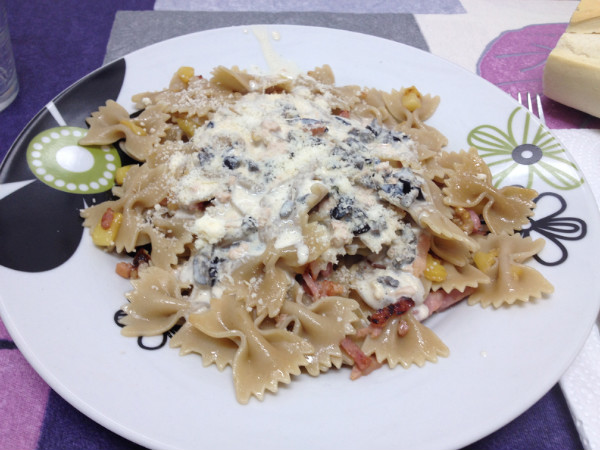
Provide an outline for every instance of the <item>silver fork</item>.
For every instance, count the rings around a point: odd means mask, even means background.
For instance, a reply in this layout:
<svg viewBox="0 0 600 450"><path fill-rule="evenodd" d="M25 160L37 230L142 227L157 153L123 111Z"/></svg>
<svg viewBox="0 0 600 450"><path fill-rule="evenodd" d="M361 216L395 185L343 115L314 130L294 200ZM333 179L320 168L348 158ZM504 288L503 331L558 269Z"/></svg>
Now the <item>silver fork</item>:
<svg viewBox="0 0 600 450"><path fill-rule="evenodd" d="M535 97L537 109L537 115L533 107L532 96L528 91L526 94L526 98L522 98L520 91L517 95L517 99L522 105L526 106L531 113L539 117L540 121L545 125L545 119L542 106L541 99L539 94L535 94ZM526 104L525 102L526 99Z"/></svg>

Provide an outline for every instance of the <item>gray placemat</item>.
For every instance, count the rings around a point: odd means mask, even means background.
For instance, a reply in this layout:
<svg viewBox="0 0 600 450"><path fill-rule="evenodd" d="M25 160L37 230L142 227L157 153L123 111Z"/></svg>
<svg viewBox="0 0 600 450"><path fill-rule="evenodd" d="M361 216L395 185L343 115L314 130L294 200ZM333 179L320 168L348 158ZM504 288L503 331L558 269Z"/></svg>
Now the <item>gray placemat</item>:
<svg viewBox="0 0 600 450"><path fill-rule="evenodd" d="M413 15L407 14L362 14L310 12L287 12L275 13L253 12L195 12L173 11L119 11L116 15L108 44L104 62L108 63L133 51L166 39L203 30L234 26L258 24L285 24L319 26L364 33L396 41L428 51L428 46Z"/></svg>
<svg viewBox="0 0 600 450"><path fill-rule="evenodd" d="M186 0L155 0L154 10L221 11L257 11L274 12L297 11L317 11L347 13L400 13L423 14L457 14L466 12L459 0L389 0L381 1L347 0L324 1L319 0Z"/></svg>

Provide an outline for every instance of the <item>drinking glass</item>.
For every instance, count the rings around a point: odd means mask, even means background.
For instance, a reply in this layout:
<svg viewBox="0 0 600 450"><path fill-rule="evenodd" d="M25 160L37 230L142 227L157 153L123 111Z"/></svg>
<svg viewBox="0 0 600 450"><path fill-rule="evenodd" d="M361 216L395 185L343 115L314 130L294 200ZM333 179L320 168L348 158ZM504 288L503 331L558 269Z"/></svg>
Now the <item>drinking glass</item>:
<svg viewBox="0 0 600 450"><path fill-rule="evenodd" d="M8 27L8 23L5 0L0 0L0 111L4 110L16 97L19 89L15 64Z"/></svg>

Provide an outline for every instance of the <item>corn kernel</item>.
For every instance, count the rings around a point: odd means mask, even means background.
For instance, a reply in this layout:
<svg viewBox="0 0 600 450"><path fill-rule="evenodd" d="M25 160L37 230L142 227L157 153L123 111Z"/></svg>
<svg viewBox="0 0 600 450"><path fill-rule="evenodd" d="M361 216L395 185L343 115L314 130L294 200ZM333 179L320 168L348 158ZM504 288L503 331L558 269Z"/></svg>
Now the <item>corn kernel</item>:
<svg viewBox="0 0 600 450"><path fill-rule="evenodd" d="M498 250L493 249L488 252L475 252L473 256L474 263L478 269L485 273L494 265L498 256Z"/></svg>
<svg viewBox="0 0 600 450"><path fill-rule="evenodd" d="M177 124L182 131L190 138L194 136L195 130L197 126L192 120L181 118L177 118L176 120Z"/></svg>
<svg viewBox="0 0 600 450"><path fill-rule="evenodd" d="M124 181L125 177L127 173L134 165L132 164L133 165L128 165L120 167L116 170L115 175L115 183L118 185L122 185Z"/></svg>
<svg viewBox="0 0 600 450"><path fill-rule="evenodd" d="M439 260L431 255L427 253L426 262L426 267L424 273L425 278L431 281L436 282L441 282L445 280L447 276L446 270Z"/></svg>
<svg viewBox="0 0 600 450"><path fill-rule="evenodd" d="M421 107L421 95L417 88L412 86L406 89L403 94L402 99L402 105L410 111L412 112Z"/></svg>
<svg viewBox="0 0 600 450"><path fill-rule="evenodd" d="M188 83L190 79L194 76L194 69L191 67L187 66L183 66L178 69L176 73L177 75L183 82Z"/></svg>
<svg viewBox="0 0 600 450"><path fill-rule="evenodd" d="M103 228L101 223L98 223L92 232L92 240L95 245L100 246L109 246L114 245L115 240L122 222L123 217L122 213L115 212L112 220L109 227L107 229Z"/></svg>
<svg viewBox="0 0 600 450"><path fill-rule="evenodd" d="M131 129L136 135L141 136L146 136L147 134L146 130L133 122L132 120L120 120L120 124L124 125Z"/></svg>

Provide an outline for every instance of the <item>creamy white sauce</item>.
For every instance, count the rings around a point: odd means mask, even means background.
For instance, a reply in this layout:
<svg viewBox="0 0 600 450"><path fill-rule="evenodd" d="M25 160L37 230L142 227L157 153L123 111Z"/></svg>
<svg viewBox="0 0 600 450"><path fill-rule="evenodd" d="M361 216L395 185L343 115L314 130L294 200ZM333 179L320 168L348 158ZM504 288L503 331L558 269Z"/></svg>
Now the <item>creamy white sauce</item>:
<svg viewBox="0 0 600 450"><path fill-rule="evenodd" d="M280 74L284 76L293 77L301 73L299 68L294 62L286 60L275 51L270 40L269 34L265 27L261 26L254 26L250 29L260 44L261 50L271 73L274 74ZM274 31L271 34L271 38L276 41L281 40L281 36L278 32Z"/></svg>
<svg viewBox="0 0 600 450"><path fill-rule="evenodd" d="M234 104L218 108L207 123L197 130L191 142L194 151L175 156L169 163L169 176L173 180L172 196L181 207L174 215L189 218L187 228L195 237L198 267L210 268L212 286L207 286L206 276L202 278L203 286L218 297L223 276L252 255L259 255L271 244L276 249L294 249L300 266L309 262L310 250L303 231L310 208L312 217L324 226L325 234L320 238L329 243L329 248L320 259L336 263L341 255L357 253L359 241L387 265L386 270L368 268L351 284L372 308L378 309L396 301L402 296L410 297L418 304L423 302L423 286L417 278L401 268L415 259L415 233L405 235L408 227L399 211L407 200L405 191L417 190L423 181L408 169L395 169L387 160L401 161L406 166L415 159L415 143L404 134L383 129L375 123L332 115L326 86L317 96L300 77L293 92L265 95L260 92L251 92L243 96ZM382 277L394 278L396 286L377 281ZM386 160L377 157L385 154Z"/></svg>
<svg viewBox="0 0 600 450"><path fill-rule="evenodd" d="M418 321L422 321L429 317L431 314L429 309L427 305L425 304L421 304L414 307L413 307L412 311L415 317Z"/></svg>
<svg viewBox="0 0 600 450"><path fill-rule="evenodd" d="M378 269L366 270L357 273L357 277L352 282L352 286L360 295L363 300L370 306L375 309L381 309L388 305L396 302L402 297L409 297L414 301L416 305L421 305L424 300L424 287L418 278L408 272L385 269Z"/></svg>

